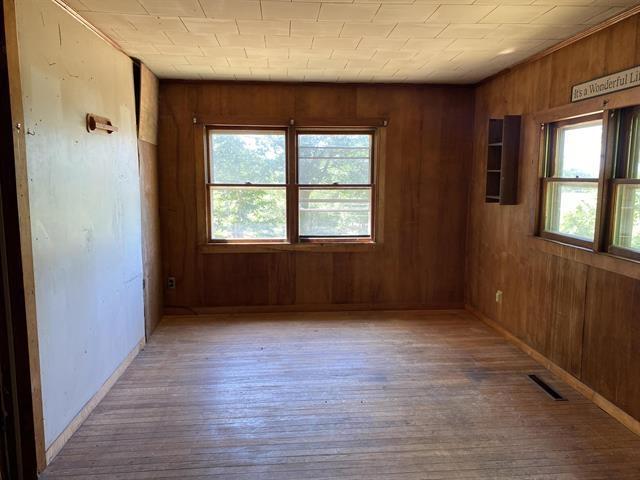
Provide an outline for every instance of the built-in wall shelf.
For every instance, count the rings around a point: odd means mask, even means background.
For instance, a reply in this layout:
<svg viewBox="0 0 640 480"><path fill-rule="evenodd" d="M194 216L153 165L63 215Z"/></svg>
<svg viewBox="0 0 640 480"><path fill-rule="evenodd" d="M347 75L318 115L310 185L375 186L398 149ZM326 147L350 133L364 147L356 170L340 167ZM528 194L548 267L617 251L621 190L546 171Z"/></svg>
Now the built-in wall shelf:
<svg viewBox="0 0 640 480"><path fill-rule="evenodd" d="M486 176L486 188L485 203L498 203L502 205L513 205L517 203L518 169L520 146L520 135L521 117L516 115L508 115L501 119L489 119L487 151Z"/></svg>

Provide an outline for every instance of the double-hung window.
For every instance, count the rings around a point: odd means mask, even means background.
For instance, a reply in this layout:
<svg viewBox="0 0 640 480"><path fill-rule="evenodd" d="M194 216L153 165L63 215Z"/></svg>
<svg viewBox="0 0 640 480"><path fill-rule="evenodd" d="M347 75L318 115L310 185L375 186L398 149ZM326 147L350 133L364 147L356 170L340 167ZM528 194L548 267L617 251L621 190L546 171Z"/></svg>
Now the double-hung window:
<svg viewBox="0 0 640 480"><path fill-rule="evenodd" d="M610 250L614 253L625 255L640 260L640 107L630 107L619 112L619 129L617 159L613 184L613 205L614 215L610 243Z"/></svg>
<svg viewBox="0 0 640 480"><path fill-rule="evenodd" d="M311 243L373 243L375 238L374 208L376 195L375 166L376 128L355 128L347 129L329 128L313 129L289 127L276 128L210 127L207 131L208 156L206 176L207 232L208 243L294 244Z"/></svg>
<svg viewBox="0 0 640 480"><path fill-rule="evenodd" d="M640 105L557 121L544 125L542 142L543 148L542 191L539 235L550 239L640 261Z"/></svg>
<svg viewBox="0 0 640 480"><path fill-rule="evenodd" d="M297 149L299 220L299 238L303 240L324 239L322 238L341 239L372 238L372 155L373 133L334 133L306 132L297 134Z"/></svg>
<svg viewBox="0 0 640 480"><path fill-rule="evenodd" d="M544 211L542 229L543 236L559 239L563 238L573 243L589 246L593 245L596 229L596 216L598 201L599 180L602 160L603 121L601 114L584 118L579 118L555 123L548 126L547 139L547 161L545 167L544 190Z"/></svg>
<svg viewBox="0 0 640 480"><path fill-rule="evenodd" d="M279 241L287 239L287 190L286 186L287 168L287 151L286 130L261 130L211 129L209 136L210 153L209 171L210 181L208 185L210 218L210 238L214 241Z"/></svg>

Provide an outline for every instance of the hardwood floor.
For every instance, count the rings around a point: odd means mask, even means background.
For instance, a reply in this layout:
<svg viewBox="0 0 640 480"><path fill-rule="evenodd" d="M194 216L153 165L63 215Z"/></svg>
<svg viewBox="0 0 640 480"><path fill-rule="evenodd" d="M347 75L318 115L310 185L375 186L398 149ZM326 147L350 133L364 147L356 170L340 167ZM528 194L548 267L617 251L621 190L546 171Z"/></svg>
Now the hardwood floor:
<svg viewBox="0 0 640 480"><path fill-rule="evenodd" d="M265 314L164 319L142 352L42 476L46 479L259 479L263 480L370 479L640 479L640 439L570 388L466 312L351 312L343 313ZM554 401L526 376L532 372L541 376L569 400Z"/></svg>

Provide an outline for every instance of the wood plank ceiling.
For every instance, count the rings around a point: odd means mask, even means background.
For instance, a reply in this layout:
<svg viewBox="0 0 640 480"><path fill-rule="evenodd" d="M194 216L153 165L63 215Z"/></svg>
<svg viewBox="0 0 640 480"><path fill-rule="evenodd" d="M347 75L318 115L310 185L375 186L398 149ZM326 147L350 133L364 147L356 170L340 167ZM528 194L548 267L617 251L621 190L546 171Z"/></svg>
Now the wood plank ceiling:
<svg viewBox="0 0 640 480"><path fill-rule="evenodd" d="M67 4L120 45L129 55L140 58L159 78L296 81L474 83L518 62L635 4L636 0L282 0L64 0Z"/></svg>

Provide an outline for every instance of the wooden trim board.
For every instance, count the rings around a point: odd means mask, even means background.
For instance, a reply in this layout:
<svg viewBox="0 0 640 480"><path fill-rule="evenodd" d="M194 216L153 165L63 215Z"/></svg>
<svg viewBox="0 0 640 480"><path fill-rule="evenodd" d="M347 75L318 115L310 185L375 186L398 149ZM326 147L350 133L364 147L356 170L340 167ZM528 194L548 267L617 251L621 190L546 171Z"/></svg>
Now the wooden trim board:
<svg viewBox="0 0 640 480"><path fill-rule="evenodd" d="M577 391L634 433L640 436L640 422L628 414L588 386L518 338L496 322L492 320L470 305L466 305L466 310L493 329L499 333L509 341L568 385Z"/></svg>
<svg viewBox="0 0 640 480"><path fill-rule="evenodd" d="M69 439L73 435L99 403L106 395L136 357L140 351L144 348L146 341L144 336L132 350L113 373L105 382L102 386L85 405L65 429L52 443L46 450L46 464L49 465L55 457L62 449Z"/></svg>
<svg viewBox="0 0 640 480"><path fill-rule="evenodd" d="M20 228L22 262L27 328L29 340L29 355L34 431L38 471L42 471L46 465L40 364L35 293L35 283L28 186L29 182L27 168L23 102L15 4L15 0L3 0L7 63L10 93L11 115L14 124L13 137L18 209Z"/></svg>
<svg viewBox="0 0 640 480"><path fill-rule="evenodd" d="M446 305L400 304L355 304L303 304L269 305L229 306L209 307L165 305L163 318L169 316L173 317L226 314L263 313L296 313L319 312L352 311L378 311L411 310L436 311L440 313L444 311L464 311L464 305L457 303Z"/></svg>
<svg viewBox="0 0 640 480"><path fill-rule="evenodd" d="M255 315L255 319L260 318L271 319L275 317L282 318L280 314L286 314L289 318L294 315L298 314L302 314L306 315L311 314L328 315L334 313L339 313L347 315L373 312L382 314L392 312L406 312L410 311L417 312L428 315L459 314L467 312L465 308L439 308L424 308L406 309L393 308L383 309L372 309L350 310L341 309L329 310L322 310L318 309L314 310L298 311L291 310L287 311L261 311L227 312L200 313L180 314L165 314L162 320L175 321L210 320L214 322L221 320L226 321L235 317L245 317L248 315Z"/></svg>

